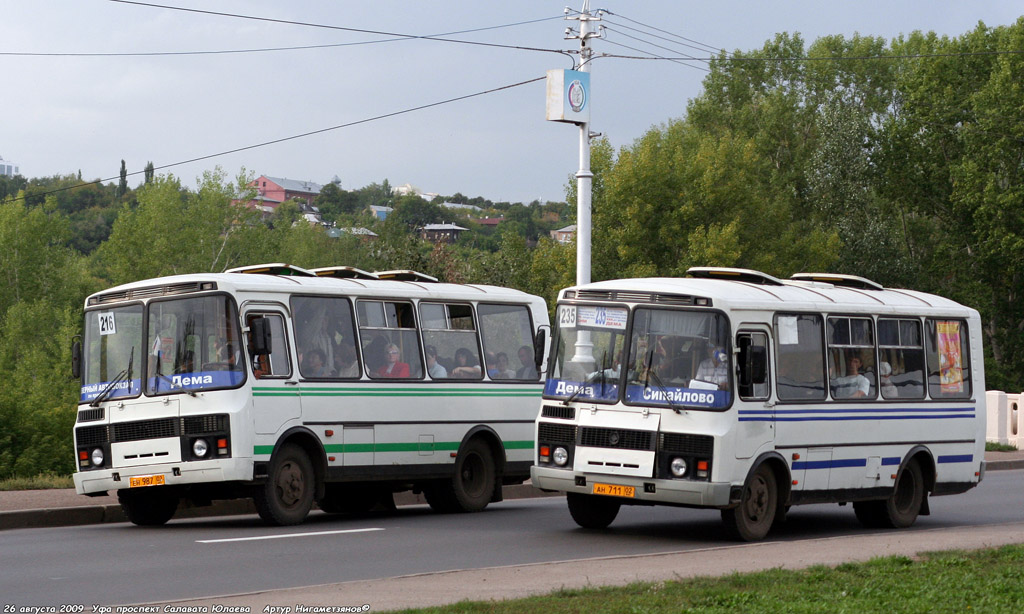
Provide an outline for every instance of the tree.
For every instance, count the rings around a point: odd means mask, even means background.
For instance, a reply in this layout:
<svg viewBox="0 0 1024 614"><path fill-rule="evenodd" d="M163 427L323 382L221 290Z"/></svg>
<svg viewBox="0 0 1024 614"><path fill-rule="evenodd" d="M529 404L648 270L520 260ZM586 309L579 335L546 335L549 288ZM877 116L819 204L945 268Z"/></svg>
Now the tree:
<svg viewBox="0 0 1024 614"><path fill-rule="evenodd" d="M118 198L122 198L126 194L128 189L127 180L127 172L125 160L122 159L120 169L120 177L116 195Z"/></svg>
<svg viewBox="0 0 1024 614"><path fill-rule="evenodd" d="M153 181L155 172L154 166L152 161L148 161L144 169L144 183L149 184Z"/></svg>
<svg viewBox="0 0 1024 614"><path fill-rule="evenodd" d="M339 215L351 215L356 213L359 205L358 194L344 190L338 185L334 183L327 183L321 190L315 199L314 204L326 220L335 221Z"/></svg>

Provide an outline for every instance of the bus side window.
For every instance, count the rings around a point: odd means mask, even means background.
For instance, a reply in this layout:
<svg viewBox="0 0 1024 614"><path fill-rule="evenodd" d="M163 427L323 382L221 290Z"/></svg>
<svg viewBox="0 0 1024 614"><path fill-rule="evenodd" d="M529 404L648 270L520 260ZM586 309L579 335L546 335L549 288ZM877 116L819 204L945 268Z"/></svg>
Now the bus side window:
<svg viewBox="0 0 1024 614"><path fill-rule="evenodd" d="M769 379L767 371L767 354L768 338L766 334L761 332L743 332L737 335L737 345L740 350L738 359L740 376L738 380L738 392L741 399L752 400L767 399L769 395Z"/></svg>
<svg viewBox="0 0 1024 614"><path fill-rule="evenodd" d="M529 310L525 305L479 304L478 309L480 317L480 325L485 351L488 358L493 357L494 364L486 364L492 379L507 379L536 381L539 377L536 366L533 331ZM496 362L502 357L501 366Z"/></svg>
<svg viewBox="0 0 1024 614"><path fill-rule="evenodd" d="M777 375L777 393L780 400L793 401L821 400L826 397L824 343L822 316L815 314L780 314L775 315L776 358L778 366Z"/></svg>
<svg viewBox="0 0 1024 614"><path fill-rule="evenodd" d="M263 318L270 331L270 336L272 340L270 353L251 357L254 376L258 378L277 377L288 377L291 373L290 362L288 356L288 346L286 339L284 320L280 314L250 314L247 319L247 325L251 326L252 321L257 318Z"/></svg>
<svg viewBox="0 0 1024 614"><path fill-rule="evenodd" d="M943 320L928 318L926 322L926 332L929 394L931 398L941 399L958 398L970 398L971 394L970 362L967 324L961 320Z"/></svg>

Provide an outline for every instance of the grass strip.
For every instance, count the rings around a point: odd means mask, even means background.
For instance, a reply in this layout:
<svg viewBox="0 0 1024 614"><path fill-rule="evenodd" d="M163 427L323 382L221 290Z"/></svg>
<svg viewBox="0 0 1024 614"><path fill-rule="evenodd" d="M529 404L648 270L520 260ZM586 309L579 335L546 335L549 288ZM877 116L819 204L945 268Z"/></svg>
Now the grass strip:
<svg viewBox="0 0 1024 614"><path fill-rule="evenodd" d="M489 602L462 602L448 606L401 611L407 614L456 613L460 614L542 612L546 614L565 613L594 614L653 614L822 613L917 613L1024 612L1024 545L1011 545L995 549L923 553L916 557L899 556L874 559L865 563L848 563L835 567L815 566L800 570L775 569L759 572L651 583L637 583L622 587L562 590L549 595L516 600Z"/></svg>

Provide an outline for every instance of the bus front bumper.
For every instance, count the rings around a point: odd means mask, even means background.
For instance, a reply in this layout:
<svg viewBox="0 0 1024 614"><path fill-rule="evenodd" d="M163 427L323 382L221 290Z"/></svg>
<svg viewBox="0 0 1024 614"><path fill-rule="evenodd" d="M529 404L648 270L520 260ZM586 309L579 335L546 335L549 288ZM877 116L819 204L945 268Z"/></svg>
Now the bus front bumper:
<svg viewBox="0 0 1024 614"><path fill-rule="evenodd" d="M159 485L174 486L213 482L238 481L248 481L253 479L253 460L249 458L229 458L204 461L195 461L146 465L82 471L76 472L73 477L77 494L85 495L130 488L132 484L131 478L154 478ZM145 480L148 485L155 480Z"/></svg>
<svg viewBox="0 0 1024 614"><path fill-rule="evenodd" d="M648 503L700 507L723 508L730 506L730 494L734 485L727 483L720 483L684 480L673 480L633 477L614 475L584 474L568 469L562 469L533 465L531 469L531 481L534 486L543 490L589 494L594 494L594 484L632 487L633 497L618 497L625 505L632 501Z"/></svg>

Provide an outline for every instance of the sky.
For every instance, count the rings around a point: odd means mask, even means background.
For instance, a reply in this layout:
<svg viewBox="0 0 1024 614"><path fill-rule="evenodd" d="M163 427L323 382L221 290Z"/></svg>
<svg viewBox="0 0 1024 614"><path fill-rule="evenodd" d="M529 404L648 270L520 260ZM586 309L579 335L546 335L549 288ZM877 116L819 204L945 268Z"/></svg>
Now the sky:
<svg viewBox="0 0 1024 614"><path fill-rule="evenodd" d="M579 167L579 130L575 125L546 121L544 80L409 112L401 112L543 77L548 69L572 68L572 57L556 51L579 50L579 41L565 38L567 4L550 1L330 0L157 0L163 7L102 0L0 0L0 157L16 164L26 178L79 173L87 180L116 178L124 159L132 186L139 184L147 161L192 187L204 172L220 167L231 178L243 172L326 184L337 176L345 190L388 180L392 186L411 184L424 192L518 202L566 200L566 187ZM604 37L591 43L595 53L650 57L711 56L708 50L753 51L780 32L799 33L807 45L825 35L898 37L919 30L957 38L982 22L989 27L1013 24L1024 12L1020 2L983 0L787 1L594 0L590 9L604 8ZM607 137L615 148L629 146L651 128L685 116L686 104L702 92L703 63L597 57L591 65L591 130ZM339 28L418 36L474 30L441 38L537 49L515 49L348 31ZM193 55L180 53L316 46L304 49ZM230 16L175 10L168 6L234 14ZM578 13L584 0L577 0L568 7ZM242 18L238 15L306 24Z"/></svg>

